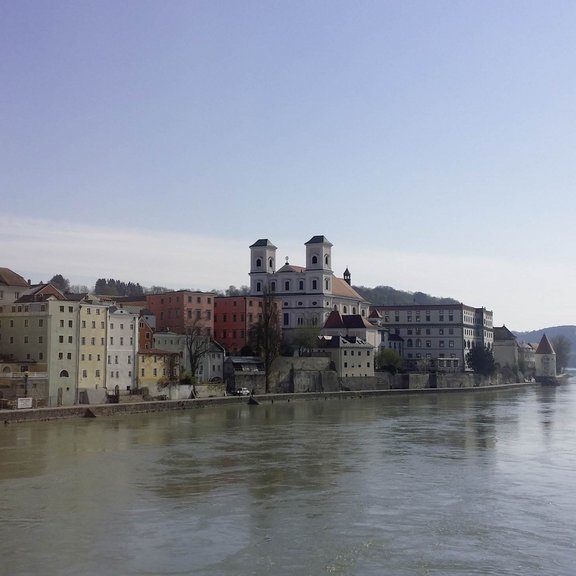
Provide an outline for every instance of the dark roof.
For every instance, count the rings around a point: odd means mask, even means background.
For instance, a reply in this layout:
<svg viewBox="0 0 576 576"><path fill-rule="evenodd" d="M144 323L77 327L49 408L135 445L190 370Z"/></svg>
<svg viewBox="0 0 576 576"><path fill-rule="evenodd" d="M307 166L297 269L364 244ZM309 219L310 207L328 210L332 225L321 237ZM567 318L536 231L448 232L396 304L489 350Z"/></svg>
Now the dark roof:
<svg viewBox="0 0 576 576"><path fill-rule="evenodd" d="M504 326L500 327L493 327L493 337L494 341L515 341L516 337L509 329Z"/></svg>
<svg viewBox="0 0 576 576"><path fill-rule="evenodd" d="M305 245L318 243L323 244L327 244L332 247L332 244L327 240L325 236L321 235L316 235L318 236L313 236L309 241L305 243Z"/></svg>
<svg viewBox="0 0 576 576"><path fill-rule="evenodd" d="M536 354L555 354L554 348L549 340L544 333L536 350Z"/></svg>
<svg viewBox="0 0 576 576"><path fill-rule="evenodd" d="M373 348L372 346L362 339L358 337L354 336L325 336L320 338L319 343L319 348L339 348L349 346L360 346Z"/></svg>
<svg viewBox="0 0 576 576"><path fill-rule="evenodd" d="M264 247L277 248L267 239L258 239L254 244L250 246L250 248L257 247Z"/></svg>
<svg viewBox="0 0 576 576"><path fill-rule="evenodd" d="M24 278L18 274L7 268L0 267L0 285L13 286L29 286L28 282Z"/></svg>
<svg viewBox="0 0 576 576"><path fill-rule="evenodd" d="M276 272L278 273L291 272L295 272L300 273L304 272L306 269L305 267L294 265L287 263L286 263Z"/></svg>
<svg viewBox="0 0 576 576"><path fill-rule="evenodd" d="M328 317L322 329L339 329L343 328L348 329L365 328L376 329L373 325L368 322L365 318L358 314L346 315L341 315L337 310L333 310Z"/></svg>

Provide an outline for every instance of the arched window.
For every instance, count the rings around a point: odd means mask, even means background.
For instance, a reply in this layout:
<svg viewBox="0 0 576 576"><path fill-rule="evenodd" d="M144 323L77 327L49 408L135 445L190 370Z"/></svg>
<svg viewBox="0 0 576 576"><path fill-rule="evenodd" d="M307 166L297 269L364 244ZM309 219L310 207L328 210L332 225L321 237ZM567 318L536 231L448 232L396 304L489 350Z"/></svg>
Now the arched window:
<svg viewBox="0 0 576 576"><path fill-rule="evenodd" d="M407 347L409 347L409 348L413 347L413 343L412 339L408 339L407 342Z"/></svg>
<svg viewBox="0 0 576 576"><path fill-rule="evenodd" d="M262 262L261 258L257 258L256 261L256 267L259 268L262 266Z"/></svg>
<svg viewBox="0 0 576 576"><path fill-rule="evenodd" d="M269 258L269 268L272 269L273 269L273 259L271 258Z"/></svg>
<svg viewBox="0 0 576 576"><path fill-rule="evenodd" d="M315 255L313 256L312 257L312 264L317 264L318 260L317 256Z"/></svg>
<svg viewBox="0 0 576 576"><path fill-rule="evenodd" d="M60 377L69 377L69 373L65 370L62 370L60 373Z"/></svg>
<svg viewBox="0 0 576 576"><path fill-rule="evenodd" d="M328 255L325 255L325 263L328 267L329 262L329 258Z"/></svg>
<svg viewBox="0 0 576 576"><path fill-rule="evenodd" d="M346 314L347 314L347 306L343 306L343 313Z"/></svg>
<svg viewBox="0 0 576 576"><path fill-rule="evenodd" d="M352 312L352 314L356 314L357 313L356 308L357 307L353 307Z"/></svg>
<svg viewBox="0 0 576 576"><path fill-rule="evenodd" d="M11 369L7 366L6 365L3 369L3 373L10 373L11 371Z"/></svg>

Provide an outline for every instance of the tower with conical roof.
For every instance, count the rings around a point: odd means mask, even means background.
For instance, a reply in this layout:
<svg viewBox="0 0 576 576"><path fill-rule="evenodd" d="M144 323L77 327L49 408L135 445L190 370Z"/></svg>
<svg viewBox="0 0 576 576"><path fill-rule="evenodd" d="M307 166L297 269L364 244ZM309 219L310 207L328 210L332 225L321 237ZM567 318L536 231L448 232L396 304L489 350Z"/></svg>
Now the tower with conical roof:
<svg viewBox="0 0 576 576"><path fill-rule="evenodd" d="M536 350L535 355L535 364L536 378L556 378L556 354L552 345L545 333L544 333Z"/></svg>

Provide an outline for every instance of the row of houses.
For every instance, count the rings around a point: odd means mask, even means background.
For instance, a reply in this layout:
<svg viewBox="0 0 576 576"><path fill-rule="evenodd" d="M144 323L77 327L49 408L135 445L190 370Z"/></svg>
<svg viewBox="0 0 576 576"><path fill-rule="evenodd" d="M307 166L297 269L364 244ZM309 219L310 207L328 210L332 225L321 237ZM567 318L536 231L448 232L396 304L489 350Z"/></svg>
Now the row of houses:
<svg viewBox="0 0 576 576"><path fill-rule="evenodd" d="M69 405L82 400L97 401L112 393L133 391L149 387L171 391L171 385L188 373L192 383L219 382L224 378L226 357L242 356L248 352L250 328L262 318L264 298L272 295L276 304L279 323L286 339L295 339L302 330L317 328L321 334L317 352L331 357L336 370L341 377L373 377L377 351L383 348L393 349L402 357L408 369L459 372L467 370L466 354L477 346L492 349L496 355L507 348L501 344L505 332L493 327L493 314L490 310L459 304L395 306L371 306L352 286L350 272L347 267L341 279L332 270L332 244L323 236L313 236L305 245L305 266L290 264L288 256L278 269L276 263L276 247L269 239L260 239L250 246L250 293L240 296L223 296L208 292L180 290L134 297L117 297L89 294L66 294L49 284L33 284L9 269L0 268L0 396L8 389L45 399L49 405ZM503 353L502 363L518 363L518 358L509 358ZM190 394L193 390L178 387L179 393Z"/></svg>

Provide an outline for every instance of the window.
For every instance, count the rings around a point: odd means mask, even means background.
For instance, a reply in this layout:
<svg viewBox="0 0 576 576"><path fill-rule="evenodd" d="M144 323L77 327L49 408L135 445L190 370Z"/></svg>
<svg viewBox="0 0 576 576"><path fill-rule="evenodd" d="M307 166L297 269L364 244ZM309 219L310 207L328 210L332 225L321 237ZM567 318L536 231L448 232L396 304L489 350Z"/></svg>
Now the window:
<svg viewBox="0 0 576 576"><path fill-rule="evenodd" d="M329 290L329 279L325 279L325 289L328 290Z"/></svg>
<svg viewBox="0 0 576 576"><path fill-rule="evenodd" d="M83 378L87 378L87 370L84 369L82 372L82 376Z"/></svg>
<svg viewBox="0 0 576 576"><path fill-rule="evenodd" d="M110 345L113 345L114 343L114 339L112 335L110 338Z"/></svg>
<svg viewBox="0 0 576 576"><path fill-rule="evenodd" d="M440 340L439 343L440 348L444 348L445 344L445 341L444 340Z"/></svg>
<svg viewBox="0 0 576 576"><path fill-rule="evenodd" d="M100 370L98 369L96 369L95 374L96 377L100 377Z"/></svg>
<svg viewBox="0 0 576 576"><path fill-rule="evenodd" d="M60 359L63 359L63 354L61 351L58 355L59 360Z"/></svg>
<svg viewBox="0 0 576 576"><path fill-rule="evenodd" d="M318 260L317 256L315 255L313 256L312 257L312 264L317 264Z"/></svg>
<svg viewBox="0 0 576 576"><path fill-rule="evenodd" d="M118 364L118 357L119 356L115 355L115 362L113 363Z"/></svg>
<svg viewBox="0 0 576 576"><path fill-rule="evenodd" d="M38 339L38 343L41 344L43 343L43 336L39 336Z"/></svg>
<svg viewBox="0 0 576 576"><path fill-rule="evenodd" d="M261 292L261 282L257 282L256 285L256 290L257 292Z"/></svg>
<svg viewBox="0 0 576 576"><path fill-rule="evenodd" d="M68 327L71 328L73 327L73 322L74 321L70 320L68 322Z"/></svg>
<svg viewBox="0 0 576 576"><path fill-rule="evenodd" d="M317 290L317 280L315 279L313 280L312 281L312 288L313 290Z"/></svg>
<svg viewBox="0 0 576 576"><path fill-rule="evenodd" d="M283 316L283 324L284 326L288 326L289 324L289 315L288 313L284 313Z"/></svg>
<svg viewBox="0 0 576 576"><path fill-rule="evenodd" d="M81 340L81 344L84 345L86 344L86 340L85 337L82 337Z"/></svg>
<svg viewBox="0 0 576 576"><path fill-rule="evenodd" d="M120 345L122 346L124 343L124 338L122 337L120 337Z"/></svg>
<svg viewBox="0 0 576 576"><path fill-rule="evenodd" d="M285 281L284 285L284 289L285 291L289 291L290 289L290 283L289 281Z"/></svg>
<svg viewBox="0 0 576 576"><path fill-rule="evenodd" d="M60 327L63 328L64 326L64 321L62 318L60 321Z"/></svg>
<svg viewBox="0 0 576 576"><path fill-rule="evenodd" d="M59 336L59 343L63 343L64 342L64 338L61 334L61 336Z"/></svg>
<svg viewBox="0 0 576 576"><path fill-rule="evenodd" d="M27 344L28 342L28 336L24 336L24 343Z"/></svg>
<svg viewBox="0 0 576 576"><path fill-rule="evenodd" d="M73 338L74 337L70 336L68 338L68 343L72 343L73 342Z"/></svg>
<svg viewBox="0 0 576 576"><path fill-rule="evenodd" d="M256 261L256 266L257 268L261 268L262 264L262 262L261 258L257 258Z"/></svg>
<svg viewBox="0 0 576 576"><path fill-rule="evenodd" d="M72 359L72 353L67 353L67 359L70 360Z"/></svg>
<svg viewBox="0 0 576 576"><path fill-rule="evenodd" d="M449 346L450 348L454 348L454 340L449 340Z"/></svg>
<svg viewBox="0 0 576 576"><path fill-rule="evenodd" d="M59 306L60 312L64 312L64 306L60 306L60 308Z"/></svg>
<svg viewBox="0 0 576 576"><path fill-rule="evenodd" d="M86 321L84 320L82 320L81 326L82 328L86 328Z"/></svg>
<svg viewBox="0 0 576 576"><path fill-rule="evenodd" d="M276 282L274 281L272 282L271 283L271 291L274 292L276 291Z"/></svg>
<svg viewBox="0 0 576 576"><path fill-rule="evenodd" d="M39 327L43 327L44 324L43 319L39 319L38 325Z"/></svg>

